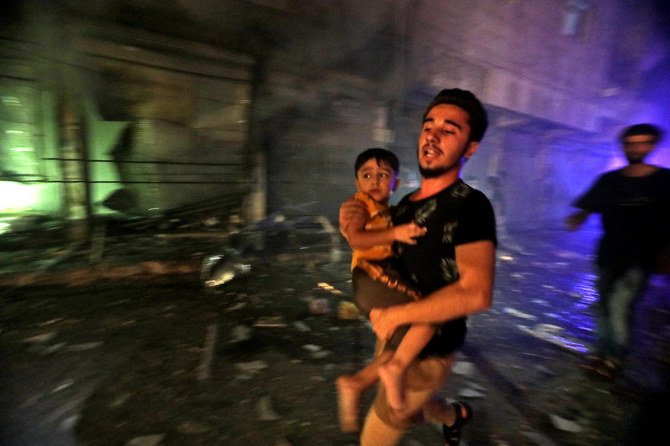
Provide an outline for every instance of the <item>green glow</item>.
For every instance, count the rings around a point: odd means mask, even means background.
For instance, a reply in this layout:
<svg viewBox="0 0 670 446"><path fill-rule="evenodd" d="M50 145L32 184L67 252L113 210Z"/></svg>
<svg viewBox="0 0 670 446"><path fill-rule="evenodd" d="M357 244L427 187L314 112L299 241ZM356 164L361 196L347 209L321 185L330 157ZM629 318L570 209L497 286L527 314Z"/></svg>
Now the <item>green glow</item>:
<svg viewBox="0 0 670 446"><path fill-rule="evenodd" d="M0 213L7 213L22 212L34 209L39 202L42 191L42 185L32 185L22 184L14 182L0 181Z"/></svg>

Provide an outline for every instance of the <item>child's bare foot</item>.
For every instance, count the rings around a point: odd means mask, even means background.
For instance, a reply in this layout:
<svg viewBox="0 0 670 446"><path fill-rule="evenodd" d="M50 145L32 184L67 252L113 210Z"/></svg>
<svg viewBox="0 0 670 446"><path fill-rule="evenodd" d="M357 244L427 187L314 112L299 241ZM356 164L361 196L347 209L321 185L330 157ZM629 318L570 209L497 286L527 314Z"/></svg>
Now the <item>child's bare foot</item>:
<svg viewBox="0 0 670 446"><path fill-rule="evenodd" d="M359 397L363 389L360 382L354 376L343 375L338 377L336 383L338 394L338 415L341 432L356 432L360 430L358 415Z"/></svg>
<svg viewBox="0 0 670 446"><path fill-rule="evenodd" d="M385 388L389 405L394 411L402 411L405 403L404 399L403 382L404 372L402 367L391 359L391 361L380 366L378 375Z"/></svg>

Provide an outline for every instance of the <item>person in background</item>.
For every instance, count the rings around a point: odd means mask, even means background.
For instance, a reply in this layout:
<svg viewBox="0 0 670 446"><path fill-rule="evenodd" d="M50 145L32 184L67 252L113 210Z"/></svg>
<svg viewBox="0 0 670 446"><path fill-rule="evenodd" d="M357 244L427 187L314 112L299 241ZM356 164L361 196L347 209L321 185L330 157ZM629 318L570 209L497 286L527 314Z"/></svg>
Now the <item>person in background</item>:
<svg viewBox="0 0 670 446"><path fill-rule="evenodd" d="M394 410L390 405L384 386L379 386L377 395L366 417L360 438L361 446L378 446L397 445L408 428L421 421L430 420L441 423L446 446L460 444L462 427L471 420L473 412L468 404L460 402L449 404L437 394L448 378L457 352L465 340L467 316L491 308L493 292L496 238L494 213L491 204L484 194L460 180L462 166L478 149L488 124L487 112L472 92L455 88L440 91L428 105L423 116L417 152L421 181L419 189L405 196L392 210L393 224L397 226L413 222L428 230L412 244L393 244L399 273L417 287L422 299L384 308L372 308L370 319L378 339L377 355L385 350L385 341L391 340L398 327L414 324L434 324L437 328L434 336L409 367L402 384L404 399L402 410ZM356 200L348 200L340 206L340 229L352 224L359 225L367 218L367 210Z"/></svg>
<svg viewBox="0 0 670 446"><path fill-rule="evenodd" d="M619 138L628 163L625 167L602 174L589 189L574 201L573 206L580 209L567 217L566 224L568 231L577 230L594 212L601 215L603 233L598 245L596 263L598 275L596 285L599 297L596 313L596 333L597 341L594 352L588 356L582 366L586 370L605 379L613 379L625 368L631 332L632 316L636 304L643 295L651 274L655 272L663 252L667 253L670 237L670 170L646 163L647 157L656 147L662 136L662 130L655 125L643 123L626 127L621 133Z"/></svg>

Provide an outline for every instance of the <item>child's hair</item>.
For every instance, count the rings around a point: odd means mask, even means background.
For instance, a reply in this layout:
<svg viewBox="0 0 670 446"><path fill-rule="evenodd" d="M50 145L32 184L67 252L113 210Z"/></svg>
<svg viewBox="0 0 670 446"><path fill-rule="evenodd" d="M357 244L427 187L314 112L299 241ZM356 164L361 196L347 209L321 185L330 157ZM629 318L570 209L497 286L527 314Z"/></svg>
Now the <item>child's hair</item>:
<svg viewBox="0 0 670 446"><path fill-rule="evenodd" d="M378 164L382 162L388 163L396 174L399 172L399 160L395 154L383 148L369 148L358 155L355 162L354 174L356 176L361 166L369 160L374 158Z"/></svg>

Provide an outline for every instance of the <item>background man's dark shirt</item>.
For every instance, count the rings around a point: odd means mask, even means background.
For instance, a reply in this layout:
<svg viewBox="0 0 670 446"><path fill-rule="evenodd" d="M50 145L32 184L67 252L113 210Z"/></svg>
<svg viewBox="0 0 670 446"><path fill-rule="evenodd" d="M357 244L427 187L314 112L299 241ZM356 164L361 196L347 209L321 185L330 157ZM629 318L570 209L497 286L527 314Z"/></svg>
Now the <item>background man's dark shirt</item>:
<svg viewBox="0 0 670 446"><path fill-rule="evenodd" d="M668 243L670 231L670 169L659 169L650 175L638 177L624 176L621 170L612 171L601 175L587 192L572 204L576 207L601 214L603 234L598 246L597 257L598 266L613 270L618 270L634 266L652 270L662 247Z"/></svg>

